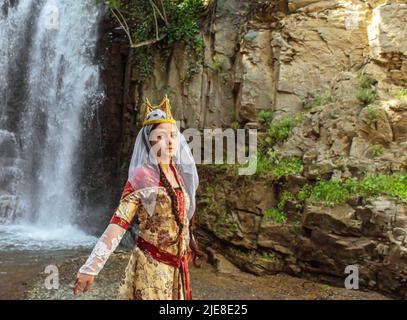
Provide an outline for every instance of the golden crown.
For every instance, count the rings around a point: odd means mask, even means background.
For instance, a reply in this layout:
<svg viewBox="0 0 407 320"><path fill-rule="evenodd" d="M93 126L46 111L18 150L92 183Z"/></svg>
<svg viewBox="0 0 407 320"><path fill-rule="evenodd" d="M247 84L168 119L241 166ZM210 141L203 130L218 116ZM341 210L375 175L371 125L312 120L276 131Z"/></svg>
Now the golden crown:
<svg viewBox="0 0 407 320"><path fill-rule="evenodd" d="M146 110L144 119L143 124L143 126L155 123L163 123L165 122L174 123L177 121L173 118L171 110L171 105L168 97L167 94L166 94L161 103L157 105L152 105L146 96ZM147 118L150 112L157 109L159 109L166 113L166 118L155 118L149 119Z"/></svg>

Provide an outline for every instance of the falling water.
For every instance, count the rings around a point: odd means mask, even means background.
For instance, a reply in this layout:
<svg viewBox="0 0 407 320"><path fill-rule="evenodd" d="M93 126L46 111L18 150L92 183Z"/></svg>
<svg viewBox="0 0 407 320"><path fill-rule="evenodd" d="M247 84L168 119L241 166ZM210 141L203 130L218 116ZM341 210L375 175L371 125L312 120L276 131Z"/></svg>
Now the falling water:
<svg viewBox="0 0 407 320"><path fill-rule="evenodd" d="M47 246L74 245L93 240L74 227L73 217L81 213L75 191L78 170L75 166L85 146L80 146L82 118L92 116L103 99L103 91L100 84L99 67L94 61L95 50L97 41L97 28L100 17L100 13L93 0L72 1L68 0L0 0L0 248L11 246Z"/></svg>

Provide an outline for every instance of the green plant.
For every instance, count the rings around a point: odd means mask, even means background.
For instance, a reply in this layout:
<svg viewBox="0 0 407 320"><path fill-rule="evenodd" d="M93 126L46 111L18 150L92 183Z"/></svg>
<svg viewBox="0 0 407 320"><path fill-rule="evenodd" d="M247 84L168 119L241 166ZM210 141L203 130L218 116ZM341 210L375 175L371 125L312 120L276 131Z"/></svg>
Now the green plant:
<svg viewBox="0 0 407 320"><path fill-rule="evenodd" d="M236 129L240 128L241 126L239 122L237 121L233 121L231 124L231 128Z"/></svg>
<svg viewBox="0 0 407 320"><path fill-rule="evenodd" d="M287 157L282 159L278 159L274 161L273 166L271 170L271 174L277 179L279 179L290 174L301 174L303 171L303 164L301 160L297 158L293 157Z"/></svg>
<svg viewBox="0 0 407 320"><path fill-rule="evenodd" d="M208 66L212 71L216 72L220 72L222 70L225 60L223 57L217 57L212 60L212 63L208 64Z"/></svg>
<svg viewBox="0 0 407 320"><path fill-rule="evenodd" d="M279 202L277 206L278 210L283 211L288 201L292 200L296 199L295 198L291 192L285 191L281 194L279 201Z"/></svg>
<svg viewBox="0 0 407 320"><path fill-rule="evenodd" d="M364 178L360 182L357 186L357 193L366 197L382 195L386 195L400 198L402 200L407 201L407 172L403 174L395 173L390 175L381 173L370 173L366 174Z"/></svg>
<svg viewBox="0 0 407 320"><path fill-rule="evenodd" d="M309 198L312 192L312 186L308 184L304 184L300 189L297 195L297 200L301 202L303 202L308 198Z"/></svg>
<svg viewBox="0 0 407 320"><path fill-rule="evenodd" d="M260 175L271 176L277 180L281 178L290 174L301 174L303 171L303 164L301 160L297 158L293 157L279 157L276 152L271 149L264 153L257 151L255 156L257 162L256 173Z"/></svg>
<svg viewBox="0 0 407 320"><path fill-rule="evenodd" d="M285 141L289 136L292 130L296 125L302 121L303 113L298 112L293 119L291 116L285 116L271 124L268 131L268 143L273 144Z"/></svg>
<svg viewBox="0 0 407 320"><path fill-rule="evenodd" d="M217 203L215 197L215 190L213 186L207 185L205 188L205 192L200 201L205 205L203 210L206 212L215 211L217 210Z"/></svg>
<svg viewBox="0 0 407 320"><path fill-rule="evenodd" d="M377 109L371 106L368 106L363 109L365 110L364 117L364 121L369 124L373 124L377 122L379 119L379 115Z"/></svg>
<svg viewBox="0 0 407 320"><path fill-rule="evenodd" d="M395 97L400 100L404 100L407 101L407 88L402 88L404 89L400 89L396 94Z"/></svg>
<svg viewBox="0 0 407 320"><path fill-rule="evenodd" d="M346 202L350 196L349 191L343 187L342 182L334 180L328 181L321 180L316 183L313 189L311 196L311 200L319 200L330 206L334 206L334 205Z"/></svg>
<svg viewBox="0 0 407 320"><path fill-rule="evenodd" d="M265 259L272 260L276 259L276 254L274 252L270 252L262 251L261 253L261 257Z"/></svg>
<svg viewBox="0 0 407 320"><path fill-rule="evenodd" d="M376 80L369 75L365 74L363 74L359 76L359 87L360 87L357 93L357 97L364 107L372 103L377 97L377 91L375 85L377 84L377 80Z"/></svg>
<svg viewBox="0 0 407 320"><path fill-rule="evenodd" d="M134 0L130 1L120 0L110 0L105 2L109 9L110 14L118 23L123 30L129 42L129 48L135 49L135 61L143 61L143 63L135 63L137 71L141 71L142 75L138 76L137 80L142 80L149 76L154 68L153 63L154 52L158 52L164 58L168 56L170 51L169 48L175 43L184 43L187 57L187 70L181 79L186 81L199 70L194 64L200 63L203 58L203 54L205 45L200 32L199 20L204 7L204 0L175 0L171 1L153 0ZM99 5L102 1L96 0L96 5Z"/></svg>
<svg viewBox="0 0 407 320"><path fill-rule="evenodd" d="M377 95L376 91L373 89L360 89L357 94L357 97L361 102L363 106L366 106L370 104L376 99Z"/></svg>
<svg viewBox="0 0 407 320"><path fill-rule="evenodd" d="M327 91L322 94L318 96L317 96L309 102L305 104L304 108L307 109L327 104L333 101L331 94Z"/></svg>
<svg viewBox="0 0 407 320"><path fill-rule="evenodd" d="M383 150L381 146L379 145L372 145L370 149L369 150L370 155L375 158L376 157L377 157L383 154Z"/></svg>
<svg viewBox="0 0 407 320"><path fill-rule="evenodd" d="M279 223L283 223L287 222L287 219L284 213L280 211L276 208L273 208L265 210L264 215L265 219L272 219L277 222Z"/></svg>
<svg viewBox="0 0 407 320"><path fill-rule="evenodd" d="M327 205L332 206L343 203L354 197L373 197L383 195L395 197L406 203L407 201L407 171L403 173L401 172L389 174L379 173L366 173L363 177L358 180L355 178L348 178L343 182L332 179L328 181L319 179L315 185L311 193L310 198L311 202L321 202Z"/></svg>
<svg viewBox="0 0 407 320"><path fill-rule="evenodd" d="M305 201L311 196L312 190L313 189L312 185L308 184L304 184L297 193L296 198L297 201L296 206L297 209L303 209Z"/></svg>
<svg viewBox="0 0 407 320"><path fill-rule="evenodd" d="M377 83L378 81L375 79L370 75L364 73L359 75L359 84L360 88L370 88L374 87Z"/></svg>
<svg viewBox="0 0 407 320"><path fill-rule="evenodd" d="M287 139L294 125L293 120L290 116L287 116L280 119L270 126L268 133L272 144L276 143L281 142Z"/></svg>
<svg viewBox="0 0 407 320"><path fill-rule="evenodd" d="M273 118L273 114L272 110L261 110L258 114L258 120L261 125L270 124Z"/></svg>

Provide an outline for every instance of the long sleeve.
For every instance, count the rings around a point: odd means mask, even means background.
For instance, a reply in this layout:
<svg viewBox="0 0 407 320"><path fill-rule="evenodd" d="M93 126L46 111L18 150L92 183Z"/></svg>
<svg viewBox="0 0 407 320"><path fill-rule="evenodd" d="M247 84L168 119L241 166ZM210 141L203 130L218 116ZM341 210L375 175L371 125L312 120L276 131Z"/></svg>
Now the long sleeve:
<svg viewBox="0 0 407 320"><path fill-rule="evenodd" d="M98 240L90 255L84 265L79 270L80 273L91 275L98 275L101 270L112 253L116 249L134 217L141 203L139 198L129 182L127 182L121 197L120 202L112 217L108 226L102 235Z"/></svg>

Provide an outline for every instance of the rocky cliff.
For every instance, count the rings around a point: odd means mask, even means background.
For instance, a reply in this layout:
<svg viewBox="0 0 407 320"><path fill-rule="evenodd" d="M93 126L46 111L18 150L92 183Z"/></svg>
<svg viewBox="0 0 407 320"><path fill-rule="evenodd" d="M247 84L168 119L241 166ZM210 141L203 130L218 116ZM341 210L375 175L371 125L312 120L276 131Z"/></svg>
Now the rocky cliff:
<svg viewBox="0 0 407 320"><path fill-rule="evenodd" d="M407 230L407 175L392 177L393 173L403 173L407 168L407 4L403 1L368 0L364 1L255 1L207 1L201 19L201 35L205 44L203 56L193 62L182 44L175 44L169 51L156 50L151 57L154 66L150 76L140 81L140 61L130 54L125 39L119 30L105 32L101 47L105 47L105 75L109 98L104 109L110 164L120 167L122 175L116 186L124 185L126 170L142 115L142 103L145 96L158 102L166 92L172 101L175 117L180 119L183 128L258 128L264 149L272 152L271 169L249 177L237 176L234 171L224 167L200 165L199 214L199 238L203 245L212 246L220 250L237 265L256 274L283 272L310 277L343 285L346 265L359 266L360 286L407 298L406 238ZM365 178L366 173L380 173L374 178ZM113 30L113 25L106 22L106 30ZM355 183L351 178L366 179ZM317 199L326 201L309 201L312 196Z"/></svg>

